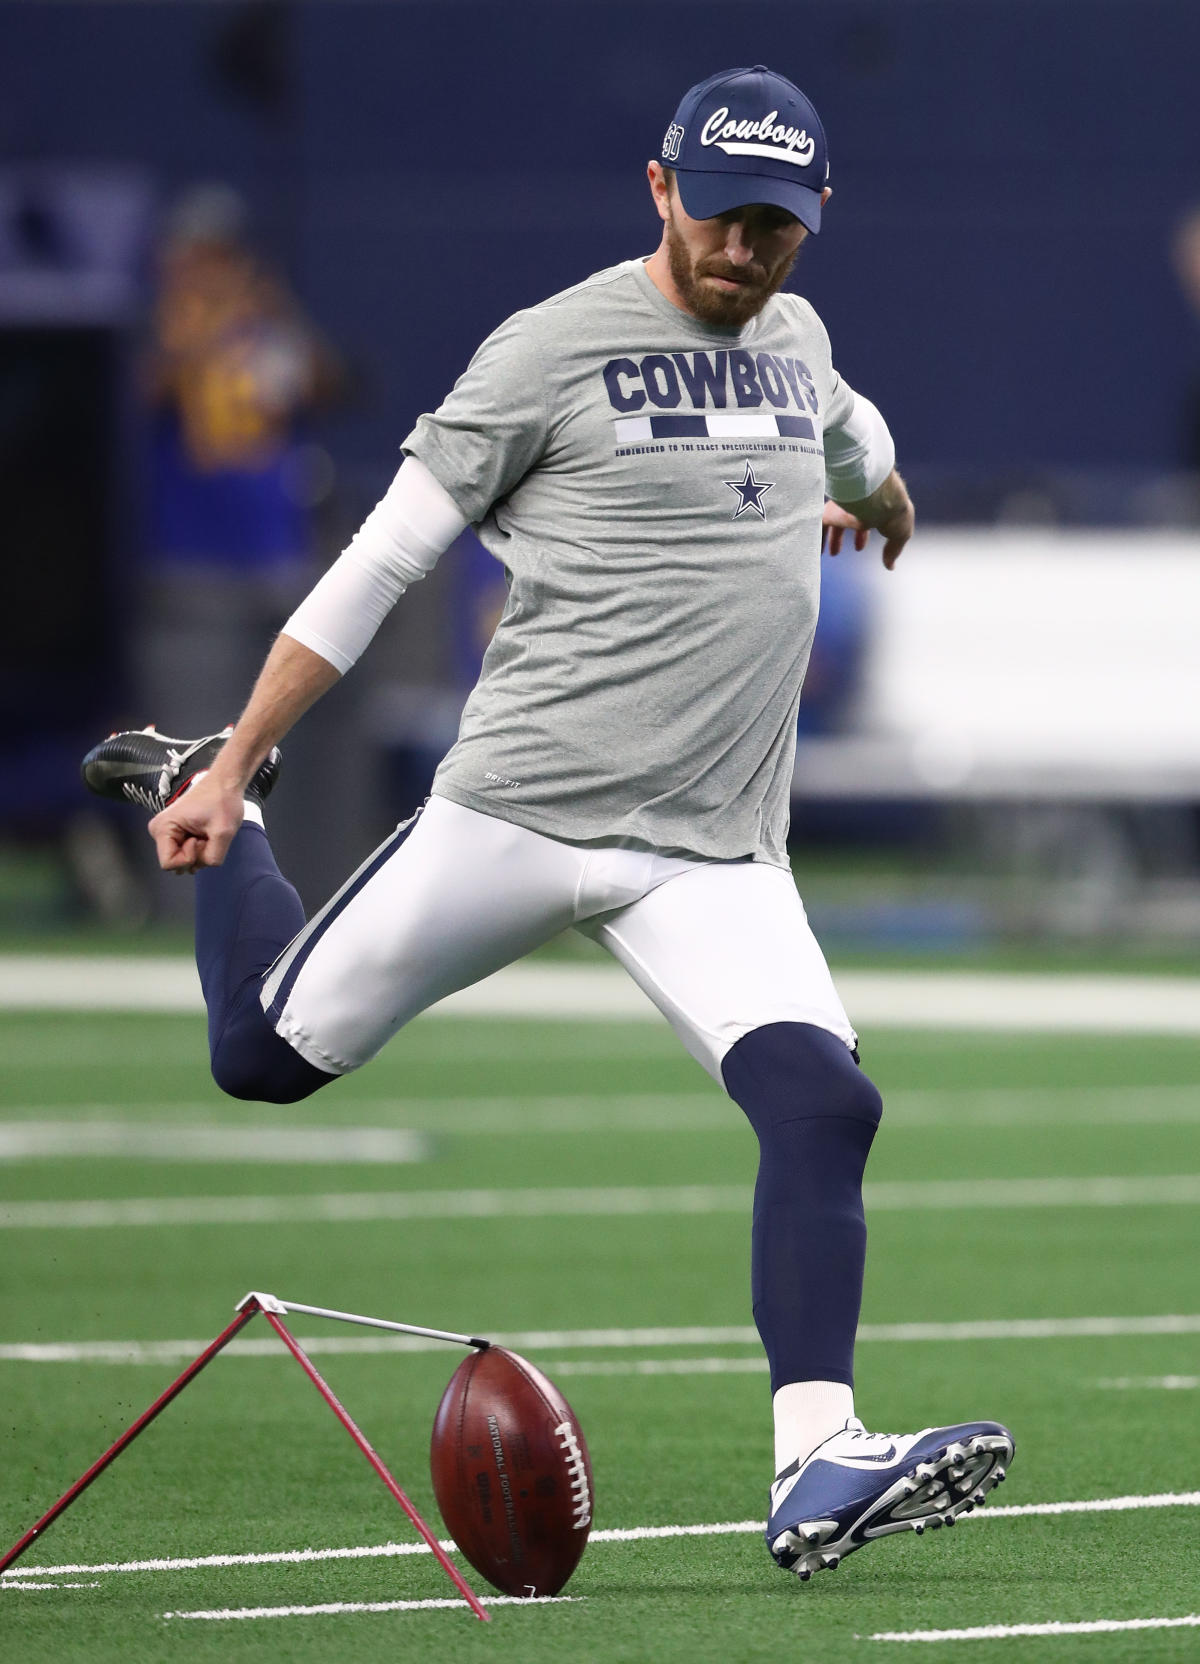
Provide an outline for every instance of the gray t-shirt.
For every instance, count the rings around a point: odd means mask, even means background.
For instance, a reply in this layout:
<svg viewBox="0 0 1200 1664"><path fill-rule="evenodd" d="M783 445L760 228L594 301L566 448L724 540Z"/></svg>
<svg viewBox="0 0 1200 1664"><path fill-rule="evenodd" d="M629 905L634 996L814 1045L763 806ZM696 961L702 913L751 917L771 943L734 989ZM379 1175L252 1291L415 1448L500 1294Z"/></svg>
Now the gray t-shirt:
<svg viewBox="0 0 1200 1664"><path fill-rule="evenodd" d="M433 791L456 802L568 842L626 840L717 859L749 858L784 866L797 709L817 618L824 477L823 431L845 420L855 397L832 369L827 333L805 299L781 292L740 332L705 325L668 303L637 260L623 263L508 319L485 341L439 410L421 417L402 448L425 463L507 571L508 601L463 716L458 740L437 771Z"/></svg>

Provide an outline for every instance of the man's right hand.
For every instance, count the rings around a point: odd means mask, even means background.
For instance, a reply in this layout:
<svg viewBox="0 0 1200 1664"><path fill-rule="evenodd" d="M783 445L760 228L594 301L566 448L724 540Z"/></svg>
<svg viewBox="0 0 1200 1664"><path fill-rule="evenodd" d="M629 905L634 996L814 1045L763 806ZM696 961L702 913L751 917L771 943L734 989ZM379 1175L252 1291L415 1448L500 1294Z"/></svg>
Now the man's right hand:
<svg viewBox="0 0 1200 1664"><path fill-rule="evenodd" d="M201 868L220 866L243 820L243 797L240 788L225 785L210 773L152 819L149 824L149 832L154 841L161 869L178 873L193 873Z"/></svg>
<svg viewBox="0 0 1200 1664"><path fill-rule="evenodd" d="M166 871L184 873L221 865L244 818L244 791L271 749L305 711L340 678L336 667L302 644L281 633L273 645L244 712L208 774L151 820L148 828L156 846L160 866Z"/></svg>

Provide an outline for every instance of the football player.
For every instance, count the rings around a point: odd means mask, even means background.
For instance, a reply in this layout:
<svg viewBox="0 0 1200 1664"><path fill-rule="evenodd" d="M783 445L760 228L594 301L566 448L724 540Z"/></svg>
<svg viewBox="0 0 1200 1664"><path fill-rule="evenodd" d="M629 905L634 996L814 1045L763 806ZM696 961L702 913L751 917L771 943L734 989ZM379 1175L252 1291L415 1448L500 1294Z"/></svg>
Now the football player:
<svg viewBox="0 0 1200 1664"><path fill-rule="evenodd" d="M790 874L786 843L798 704L816 622L823 523L832 553L876 529L890 570L913 532L913 510L883 417L834 370L827 335L811 305L782 288L806 236L818 233L830 194L826 138L815 108L791 82L762 66L719 73L686 93L647 172L662 239L650 257L627 260L509 318L484 342L440 409L417 420L393 484L346 550L282 629L237 726L193 742L143 732L115 736L91 752L83 770L93 789L145 803L162 868L197 874L197 956L208 1011L213 1077L237 1098L297 1101L366 1062L414 1015L573 925L607 949L659 1007L686 1047L748 1116L761 1145L752 1224L752 1306L770 1365L777 1458L765 1538L775 1561L804 1579L885 1533L949 1524L1002 1479L1014 1445L1004 1426L983 1420L900 1435L869 1434L853 1413L853 1353L866 1251L861 1178L882 1108ZM506 569L508 601L431 796L309 921L273 858L262 820L283 734L360 656L389 609L469 524Z"/></svg>

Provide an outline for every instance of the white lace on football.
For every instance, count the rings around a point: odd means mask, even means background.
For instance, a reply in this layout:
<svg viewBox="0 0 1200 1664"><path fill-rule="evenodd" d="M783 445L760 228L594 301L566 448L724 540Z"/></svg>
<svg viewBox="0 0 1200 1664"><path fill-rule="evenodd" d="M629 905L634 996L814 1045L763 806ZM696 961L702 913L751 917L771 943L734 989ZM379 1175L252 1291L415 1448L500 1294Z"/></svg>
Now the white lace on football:
<svg viewBox="0 0 1200 1664"><path fill-rule="evenodd" d="M555 1428L555 1433L563 1447L571 1475L572 1504L574 1515L572 1526L574 1530L587 1529L591 1520L591 1499L586 1465L571 1423L564 1421Z"/></svg>

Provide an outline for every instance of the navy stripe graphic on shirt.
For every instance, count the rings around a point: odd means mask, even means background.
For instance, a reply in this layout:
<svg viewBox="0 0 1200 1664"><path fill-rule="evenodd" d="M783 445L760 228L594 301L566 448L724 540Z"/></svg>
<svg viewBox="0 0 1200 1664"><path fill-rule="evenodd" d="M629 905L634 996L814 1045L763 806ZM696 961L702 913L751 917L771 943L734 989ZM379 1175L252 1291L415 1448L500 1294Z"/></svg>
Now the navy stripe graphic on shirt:
<svg viewBox="0 0 1200 1664"><path fill-rule="evenodd" d="M666 438L716 438L789 437L813 440L815 436L813 423L809 418L783 415L758 410L750 412L716 412L708 414L636 416L616 418L613 423L616 441L621 444Z"/></svg>

